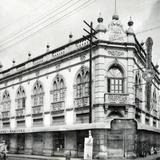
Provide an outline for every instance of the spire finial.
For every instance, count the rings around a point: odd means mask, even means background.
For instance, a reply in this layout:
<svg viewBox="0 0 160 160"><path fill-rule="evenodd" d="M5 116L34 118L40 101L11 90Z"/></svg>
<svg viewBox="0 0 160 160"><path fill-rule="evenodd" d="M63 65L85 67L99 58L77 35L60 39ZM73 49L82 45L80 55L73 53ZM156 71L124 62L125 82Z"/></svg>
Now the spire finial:
<svg viewBox="0 0 160 160"><path fill-rule="evenodd" d="M112 17L113 20L119 20L119 17L117 13L117 1L115 0L115 12Z"/></svg>
<svg viewBox="0 0 160 160"><path fill-rule="evenodd" d="M116 2L118 1L115 0L115 13L117 13L117 3Z"/></svg>
<svg viewBox="0 0 160 160"><path fill-rule="evenodd" d="M29 50L28 55L28 60L30 60L31 54Z"/></svg>
<svg viewBox="0 0 160 160"><path fill-rule="evenodd" d="M15 59L13 59L12 61L13 65L12 63L13 67L15 64Z"/></svg>
<svg viewBox="0 0 160 160"><path fill-rule="evenodd" d="M47 52L49 52L50 47L49 42L47 42L46 49Z"/></svg>
<svg viewBox="0 0 160 160"><path fill-rule="evenodd" d="M72 41L73 35L71 31L69 34L69 43L73 42Z"/></svg>
<svg viewBox="0 0 160 160"><path fill-rule="evenodd" d="M103 21L103 19L100 11L99 15L98 20L97 18L98 23L102 23Z"/></svg>
<svg viewBox="0 0 160 160"><path fill-rule="evenodd" d="M133 26L134 23L130 15L130 18L128 22L128 26Z"/></svg>

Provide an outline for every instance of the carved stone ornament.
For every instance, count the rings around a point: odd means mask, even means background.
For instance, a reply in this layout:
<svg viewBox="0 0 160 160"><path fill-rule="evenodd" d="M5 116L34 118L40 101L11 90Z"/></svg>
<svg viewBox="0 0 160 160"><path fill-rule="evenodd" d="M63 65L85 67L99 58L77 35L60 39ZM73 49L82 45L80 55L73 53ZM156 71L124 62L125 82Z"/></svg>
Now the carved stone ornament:
<svg viewBox="0 0 160 160"><path fill-rule="evenodd" d="M19 82L23 81L22 80L22 76L19 77Z"/></svg>
<svg viewBox="0 0 160 160"><path fill-rule="evenodd" d="M112 20L111 24L108 26L109 34L109 41L118 41L123 42L124 40L124 36L125 36L123 28L119 20Z"/></svg>
<svg viewBox="0 0 160 160"><path fill-rule="evenodd" d="M85 61L86 58L85 55L81 55L80 58L81 62Z"/></svg>
<svg viewBox="0 0 160 160"><path fill-rule="evenodd" d="M119 57L125 54L124 53L124 52L116 50L108 50L108 54L114 56L115 57Z"/></svg>
<svg viewBox="0 0 160 160"><path fill-rule="evenodd" d="M56 66L56 70L59 70L60 68L60 64L57 64Z"/></svg>
<svg viewBox="0 0 160 160"><path fill-rule="evenodd" d="M109 103L122 104L127 104L128 102L128 96L124 94L120 95L121 94L106 94L105 97L105 102L111 104Z"/></svg>

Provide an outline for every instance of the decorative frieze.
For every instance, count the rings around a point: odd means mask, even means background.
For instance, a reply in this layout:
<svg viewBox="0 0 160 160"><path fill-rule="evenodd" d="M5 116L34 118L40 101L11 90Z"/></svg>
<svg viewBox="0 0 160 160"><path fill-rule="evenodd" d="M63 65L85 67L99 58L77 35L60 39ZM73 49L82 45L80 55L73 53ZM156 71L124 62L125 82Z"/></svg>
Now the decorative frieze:
<svg viewBox="0 0 160 160"><path fill-rule="evenodd" d="M81 98L76 98L74 102L74 104L75 108L82 107L89 106L89 97L85 97Z"/></svg>
<svg viewBox="0 0 160 160"><path fill-rule="evenodd" d="M51 111L59 111L64 110L64 105L65 107L64 101L60 101L60 102L51 103Z"/></svg>
<svg viewBox="0 0 160 160"><path fill-rule="evenodd" d="M115 57L119 57L124 55L124 52L123 51L113 50L108 50L108 54Z"/></svg>
<svg viewBox="0 0 160 160"><path fill-rule="evenodd" d="M105 103L110 104L128 104L128 95L126 94L105 94Z"/></svg>
<svg viewBox="0 0 160 160"><path fill-rule="evenodd" d="M124 40L125 35L124 32L123 27L119 20L112 20L112 21L108 28L109 32L109 41L114 41L123 42Z"/></svg>

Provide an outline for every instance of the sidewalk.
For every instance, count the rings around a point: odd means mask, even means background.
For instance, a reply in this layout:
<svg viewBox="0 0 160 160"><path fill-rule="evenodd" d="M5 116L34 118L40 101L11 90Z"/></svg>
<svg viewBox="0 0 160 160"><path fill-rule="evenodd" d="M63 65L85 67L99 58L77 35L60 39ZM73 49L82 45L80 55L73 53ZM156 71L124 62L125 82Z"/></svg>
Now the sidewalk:
<svg viewBox="0 0 160 160"><path fill-rule="evenodd" d="M54 157L56 156L52 157L44 156L32 155L16 154L8 154L8 158L11 159L13 158L21 160L23 159L26 160L24 159L35 160L64 160L67 158L63 157ZM135 160L152 160L156 160L157 157L160 157L160 153L152 155L148 155L147 157L136 158ZM125 158L110 158L107 160L134 160L133 157L132 159L128 158L127 159ZM71 160L84 160L81 158L71 158Z"/></svg>

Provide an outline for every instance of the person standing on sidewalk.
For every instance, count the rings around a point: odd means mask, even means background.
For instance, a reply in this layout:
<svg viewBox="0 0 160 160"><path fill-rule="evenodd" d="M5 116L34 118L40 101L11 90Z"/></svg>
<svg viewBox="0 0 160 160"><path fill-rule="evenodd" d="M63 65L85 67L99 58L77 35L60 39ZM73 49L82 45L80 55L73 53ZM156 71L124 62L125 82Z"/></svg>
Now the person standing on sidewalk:
<svg viewBox="0 0 160 160"><path fill-rule="evenodd" d="M1 153L3 157L3 160L6 160L7 156L7 151L8 153L7 148L7 144L6 146L4 139L0 145Z"/></svg>

